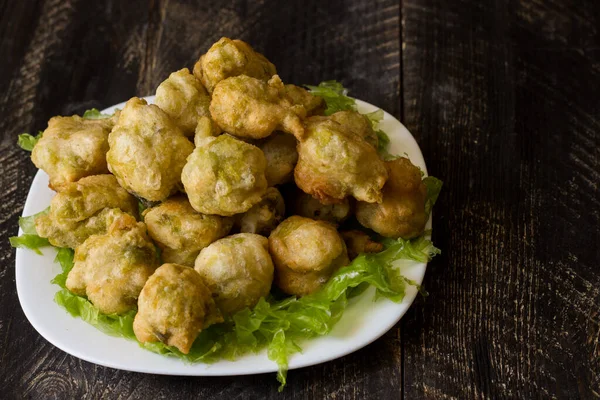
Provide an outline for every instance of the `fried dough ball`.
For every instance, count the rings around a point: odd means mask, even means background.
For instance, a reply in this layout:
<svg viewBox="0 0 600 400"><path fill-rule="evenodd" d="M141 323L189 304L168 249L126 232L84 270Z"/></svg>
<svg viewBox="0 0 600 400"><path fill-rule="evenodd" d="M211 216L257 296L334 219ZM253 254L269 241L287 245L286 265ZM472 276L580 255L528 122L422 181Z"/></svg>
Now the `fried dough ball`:
<svg viewBox="0 0 600 400"><path fill-rule="evenodd" d="M155 207L148 209L144 212L144 219L150 236L162 250L162 260L167 263L174 263L194 267L194 262L200 251L214 241L227 235L233 224L232 218L202 214L195 211L185 197L179 196L167 200Z"/></svg>
<svg viewBox="0 0 600 400"><path fill-rule="evenodd" d="M379 204L373 204L358 202L356 209L356 217L362 225L386 237L409 239L420 235L424 230L427 216L425 212L426 188L422 182L421 171L406 158L402 157L385 163L389 171L389 178L383 189L383 202Z"/></svg>
<svg viewBox="0 0 600 400"><path fill-rule="evenodd" d="M195 262L195 269L209 288L218 307L224 315L230 315L247 307L252 307L257 304L260 298L268 295L273 280L274 268L273 263L268 251L268 239L257 234L241 233L218 240L202 250Z"/></svg>
<svg viewBox="0 0 600 400"><path fill-rule="evenodd" d="M108 143L108 136L115 123L115 118L93 119L87 119L75 115L70 117L57 116L50 119L47 128L33 149L31 157L34 164L48 174L50 179L50 187L56 190L62 185L79 180L81 178L88 176L108 173L106 154L109 148Z"/></svg>
<svg viewBox="0 0 600 400"><path fill-rule="evenodd" d="M383 251L383 246L382 244L372 240L365 232L358 230L351 230L349 231L342 231L340 234L344 240L348 251L348 255L351 261L352 260L362 253L377 253Z"/></svg>
<svg viewBox="0 0 600 400"><path fill-rule="evenodd" d="M110 148L107 154L107 158L109 169L116 177L120 185L131 193L150 201L162 201L178 190L181 182L181 172L187 157L194 150L192 144L164 111L155 105L148 105L144 99L132 98L126 104L120 115L117 123L109 136L109 142Z"/></svg>
<svg viewBox="0 0 600 400"><path fill-rule="evenodd" d="M207 137L214 137L218 136L221 132L220 128L218 127L210 117L203 116L198 119L198 123L195 129L194 139L194 143L196 148L202 140Z"/></svg>
<svg viewBox="0 0 600 400"><path fill-rule="evenodd" d="M312 94L307 90L301 87L291 84L285 84L285 93L292 104L302 105L306 111L307 116L319 115L323 115L326 106L323 98Z"/></svg>
<svg viewBox="0 0 600 400"><path fill-rule="evenodd" d="M267 167L265 173L268 185L271 186L279 185L291 181L293 175L293 171L298 159L298 153L296 149L297 142L294 136L280 132L275 132L259 145L265 156L267 161Z"/></svg>
<svg viewBox="0 0 600 400"><path fill-rule="evenodd" d="M123 214L110 227L106 234L90 236L84 243L76 248L74 258L74 265L67 278L66 285L69 290L80 296L86 296L103 314L121 314L135 308L136 301L146 281L159 265L158 259L154 245L147 236L145 224L136 222L135 218L127 214Z"/></svg>
<svg viewBox="0 0 600 400"><path fill-rule="evenodd" d="M268 188L261 201L255 205L245 213L238 216L237 224L242 232L249 233L253 233L266 236L282 221L285 213L285 203L280 191L272 187Z"/></svg>
<svg viewBox="0 0 600 400"><path fill-rule="evenodd" d="M271 63L261 54L257 52L248 44L240 40L234 40L224 37L217 42L213 44L206 54L202 55L194 67L193 74L198 77L208 91L212 93L215 87L220 81L233 76L245 75L262 80L266 81L276 74L276 67Z"/></svg>
<svg viewBox="0 0 600 400"><path fill-rule="evenodd" d="M245 212L260 201L267 188L267 184L265 176L266 160L261 150L254 146L237 139L229 135L221 135L217 137L209 137L202 140L199 145L189 157L182 173L182 181L192 207L200 213L227 216Z"/></svg>
<svg viewBox="0 0 600 400"><path fill-rule="evenodd" d="M376 149L378 145L378 137L373 129L371 124L367 117L355 111L340 111L331 115L330 118L340 124L346 129L356 134L360 137L364 139Z"/></svg>
<svg viewBox="0 0 600 400"><path fill-rule="evenodd" d="M159 267L147 281L140 294L138 302L138 312L135 317L133 325L134 332L138 340L143 343L159 341L169 346L175 347L185 354L189 353L193 343L201 331L214 323L223 322L222 317L216 307L210 293L199 274L192 268L176 264L167 264Z"/></svg>
<svg viewBox="0 0 600 400"><path fill-rule="evenodd" d="M107 174L86 177L74 182L63 185L60 190L51 201L49 214L36 217L35 221L37 234L45 238L54 246L74 248L83 243L90 235L106 233L107 229L115 219L125 212L137 217L138 206L135 198L119 186L114 176Z"/></svg>
<svg viewBox="0 0 600 400"><path fill-rule="evenodd" d="M298 147L299 158L294 173L296 184L305 192L310 194L324 204L330 204L339 202L349 195L366 202L380 202L382 198L381 190L388 176L384 163L379 157L375 149L363 139L329 117L312 117L307 120L305 138L299 142Z"/></svg>
<svg viewBox="0 0 600 400"><path fill-rule="evenodd" d="M287 294L302 296L312 293L324 285L335 271L349 262L346 247L344 242L333 225L323 221L318 221L298 216L292 216L283 221L271 234L269 238L269 248L276 270L274 283Z"/></svg>
<svg viewBox="0 0 600 400"><path fill-rule="evenodd" d="M270 79L268 83L261 80L244 75L224 79L217 84L212 95L212 100L210 106L210 112L213 119L223 130L237 136L254 139L258 139L266 137L276 130L280 130L292 134L298 138L303 136L304 128L300 117L305 117L305 108L300 105L293 105L285 95L283 84L277 75Z"/></svg>
<svg viewBox="0 0 600 400"><path fill-rule="evenodd" d="M317 220L320 220L336 224L343 222L349 215L351 211L350 202L348 198L343 199L340 203L334 204L322 204L321 202L310 195L299 190L297 190L293 202L293 213L305 217Z"/></svg>
<svg viewBox="0 0 600 400"><path fill-rule="evenodd" d="M198 123L199 117L210 117L209 107L211 99L205 88L201 83L186 67L173 73L157 87L156 93L155 104L165 112L173 120L186 136L193 136Z"/></svg>

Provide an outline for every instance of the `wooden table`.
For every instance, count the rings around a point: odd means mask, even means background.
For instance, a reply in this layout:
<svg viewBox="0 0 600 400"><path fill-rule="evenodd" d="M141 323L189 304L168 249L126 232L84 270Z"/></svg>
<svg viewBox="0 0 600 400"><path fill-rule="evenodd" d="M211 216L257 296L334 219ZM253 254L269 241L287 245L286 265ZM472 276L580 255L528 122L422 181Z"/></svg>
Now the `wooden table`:
<svg viewBox="0 0 600 400"><path fill-rule="evenodd" d="M236 1L224 6L221 1L88 1L77 0L1 1L0 6L0 319L0 398L246 399L531 398L594 399L600 395L600 5L596 0L537 0L507 1L456 0L300 1ZM134 96L149 95L170 72L192 64L209 45L224 35L246 40L275 63L284 81L302 84L336 78L351 89L351 94L381 107L398 117L418 139L431 173L446 182L434 215L434 242L444 251L429 267L424 283L431 296L418 299L401 322L381 339L354 354L326 364L289 372L289 386L279 395L274 374L242 377L190 378L145 375L96 366L63 353L41 338L24 317L15 290L14 252L6 239L17 232L17 224L35 169L26 153L16 147L17 133L41 130L52 115L79 113L91 107L103 108Z"/></svg>

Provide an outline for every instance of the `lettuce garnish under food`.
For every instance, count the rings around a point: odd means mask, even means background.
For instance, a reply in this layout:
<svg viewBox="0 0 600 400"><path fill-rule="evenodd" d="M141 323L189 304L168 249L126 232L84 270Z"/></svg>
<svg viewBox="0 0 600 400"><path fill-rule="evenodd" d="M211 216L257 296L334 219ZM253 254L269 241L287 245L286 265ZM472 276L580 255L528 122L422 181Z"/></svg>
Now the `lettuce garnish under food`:
<svg viewBox="0 0 600 400"><path fill-rule="evenodd" d="M18 146L22 148L22 149L30 152L34 149L33 148L37 142L41 137L43 133L41 130L36 136L34 136L28 133L23 133L18 136L18 140L17 142Z"/></svg>
<svg viewBox="0 0 600 400"><path fill-rule="evenodd" d="M398 260L413 260L419 262L427 262L440 252L429 239L427 230L421 237L412 240L379 238L385 249L377 254L361 254L348 265L337 271L319 291L301 298L270 295L261 299L255 307L238 312L223 323L210 326L202 331L187 355L160 342L139 344L143 348L156 353L179 358L187 362L212 362L223 359L232 360L247 353L254 353L266 348L268 358L278 364L277 377L281 391L286 383L289 356L301 350L300 343L304 340L329 334L336 323L341 317L351 298L359 295L371 286L375 287L375 299L384 297L396 302L401 302L409 285L415 286L423 296L427 294L421 286L402 275ZM137 341L133 329L133 323L137 309L122 315L104 315L85 297L75 295L66 288L66 279L73 266L74 250L66 248L57 248L56 262L60 264L62 271L51 282L62 288L55 294L55 302L65 309L74 317L78 317L107 334ZM324 98L327 105L326 115L345 110L356 110L356 100L347 96L347 90L337 81L326 81L316 86L307 86L313 94ZM41 255L39 248L50 245L47 239L39 237L35 230L35 216L48 213L47 209L37 214L19 219L19 225L25 234L10 238L11 246L29 248ZM385 159L395 158L388 153L389 137L377 127L384 115L382 109L364 115L369 119L379 139L378 153ZM433 177L427 177L422 180L427 188L426 211L429 215L442 187L442 181ZM35 137L27 134L19 135L19 145L30 152L41 135ZM85 112L83 117L94 119L111 117L94 109ZM140 202L140 211L146 206Z"/></svg>

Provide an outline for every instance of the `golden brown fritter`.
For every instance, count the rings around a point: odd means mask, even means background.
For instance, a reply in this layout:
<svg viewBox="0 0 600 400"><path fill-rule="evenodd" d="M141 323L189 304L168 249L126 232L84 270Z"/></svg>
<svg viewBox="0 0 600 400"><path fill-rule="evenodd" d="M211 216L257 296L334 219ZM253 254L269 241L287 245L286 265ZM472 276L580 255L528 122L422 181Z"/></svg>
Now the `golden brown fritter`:
<svg viewBox="0 0 600 400"><path fill-rule="evenodd" d="M384 162L380 159L375 149L363 139L329 117L311 117L307 121L304 139L299 141L298 148L299 157L294 174L296 184L305 192L310 194L324 204L338 203L349 195L366 202L380 202L382 198L381 190L387 178L387 173Z"/></svg>
<svg viewBox="0 0 600 400"><path fill-rule="evenodd" d="M233 224L233 219L216 215L207 215L196 212L184 196L179 196L169 199L155 207L148 209L144 212L144 219L150 236L162 250L161 257L164 263L174 263L193 267L200 250L217 240L227 235Z"/></svg>
<svg viewBox="0 0 600 400"><path fill-rule="evenodd" d="M275 265L275 284L287 294L302 296L312 293L324 285L335 271L349 262L345 244L333 225L323 221L317 221L298 216L292 216L283 221L271 234L269 238L269 249Z"/></svg>
<svg viewBox="0 0 600 400"><path fill-rule="evenodd" d="M340 111L331 115L330 118L343 126L343 128L356 134L365 140L375 148L378 146L378 136L374 131L370 122L367 117L355 111Z"/></svg>
<svg viewBox="0 0 600 400"><path fill-rule="evenodd" d="M340 234L344 240L348 251L348 255L351 261L352 260L362 253L377 253L383 250L383 244L373 241L365 232L358 230L351 230L349 231L341 231Z"/></svg>
<svg viewBox="0 0 600 400"><path fill-rule="evenodd" d="M195 268L212 293L215 302L224 315L230 315L247 307L254 307L260 298L268 295L273 280L274 266L268 251L268 239L262 236L249 233L241 233L218 240L202 250L196 260Z"/></svg>
<svg viewBox="0 0 600 400"><path fill-rule="evenodd" d="M297 190L292 201L292 213L298 215L316 220L320 220L336 224L343 222L350 214L351 210L350 201L348 198L343 199L340 203L332 204L322 204L321 202L310 195L299 190Z"/></svg>
<svg viewBox="0 0 600 400"><path fill-rule="evenodd" d="M138 222L132 216L124 214L113 222L106 234L91 236L75 250L73 269L69 272L66 282L67 289L80 296L86 296L103 314L122 314L134 308L139 294L147 280L159 264L155 248L146 234L146 228L144 223Z"/></svg>
<svg viewBox="0 0 600 400"><path fill-rule="evenodd" d="M323 98L312 94L307 90L301 87L291 84L285 84L285 93L292 104L298 105L302 105L306 111L306 116L323 115L326 105Z"/></svg>
<svg viewBox="0 0 600 400"><path fill-rule="evenodd" d="M209 107L211 99L205 88L201 83L186 67L173 73L157 87L156 93L155 104L165 112L170 117L186 136L193 136L200 117L210 117Z"/></svg>
<svg viewBox="0 0 600 400"><path fill-rule="evenodd" d="M194 67L194 75L199 78L204 85L208 92L212 93L215 87L220 81L233 76L245 75L266 81L276 74L276 67L271 63L261 54L253 50L251 46L240 40L233 40L223 37L217 42L213 44L206 54L202 55Z"/></svg>
<svg viewBox="0 0 600 400"><path fill-rule="evenodd" d="M188 354L193 343L201 331L214 323L223 322L222 317L216 307L209 291L199 274L192 268L176 264L162 264L147 281L140 294L138 302L138 311L133 322L133 330L138 340L143 343L159 341L169 346L175 347L184 354Z"/></svg>
<svg viewBox="0 0 600 400"><path fill-rule="evenodd" d="M294 136L281 132L275 132L257 146L263 151L267 161L267 167L265 173L268 185L273 186L283 184L292 180L294 168L298 159L298 153L296 149L297 141Z"/></svg>
<svg viewBox="0 0 600 400"><path fill-rule="evenodd" d="M202 140L207 137L214 137L218 136L221 132L221 130L211 118L206 116L198 118L198 123L195 129L194 139L194 143L196 148Z"/></svg>
<svg viewBox="0 0 600 400"><path fill-rule="evenodd" d="M63 185L60 190L51 201L49 214L36 217L35 223L38 235L47 238L53 246L74 248L83 243L90 235L99 234L104 234L115 219L125 212L137 217L138 209L137 200L120 186L113 175L106 174L86 177L74 182Z"/></svg>
<svg viewBox="0 0 600 400"><path fill-rule="evenodd" d="M70 117L54 117L48 122L48 126L33 149L31 157L34 164L48 174L50 179L50 187L56 190L64 184L77 181L81 178L88 176L108 173L106 154L109 148L108 143L108 136L115 123L116 118L92 119L86 119L75 115Z"/></svg>
<svg viewBox="0 0 600 400"><path fill-rule="evenodd" d="M199 145L189 157L181 176L184 187L192 206L196 211L206 214L213 214L227 216L245 212L260 201L267 188L267 184L265 176L266 160L261 150L257 147L237 139L229 135L221 135L217 137L209 137L200 141Z"/></svg>
<svg viewBox="0 0 600 400"><path fill-rule="evenodd" d="M389 172L389 178L383 189L383 202L379 204L373 204L358 202L356 208L356 217L362 225L386 237L410 239L419 236L424 230L427 217L425 211L426 189L421 177L421 171L406 158L402 157L385 163Z"/></svg>
<svg viewBox="0 0 600 400"><path fill-rule="evenodd" d="M259 139L269 136L275 129L290 133L300 139L303 135L304 129L301 119L307 113L302 105L293 105L285 95L283 84L277 75L273 76L268 83L261 80L244 75L224 79L217 84L212 95L210 110L212 118L223 130L236 136L254 139Z"/></svg>
<svg viewBox="0 0 600 400"><path fill-rule="evenodd" d="M116 177L120 185L132 194L150 201L162 201L178 190L181 183L181 172L187 157L193 150L193 145L165 112L155 105L148 105L145 100L134 97L128 101L121 112L117 123L109 136L109 142L110 148L107 154L107 158L109 169Z"/></svg>
<svg viewBox="0 0 600 400"><path fill-rule="evenodd" d="M273 229L283 220L285 213L285 205L284 200L280 192L276 188L272 187L267 189L260 202L255 205L246 212L237 216L236 224L239 228L240 232L249 233L253 233L265 236L268 236Z"/></svg>

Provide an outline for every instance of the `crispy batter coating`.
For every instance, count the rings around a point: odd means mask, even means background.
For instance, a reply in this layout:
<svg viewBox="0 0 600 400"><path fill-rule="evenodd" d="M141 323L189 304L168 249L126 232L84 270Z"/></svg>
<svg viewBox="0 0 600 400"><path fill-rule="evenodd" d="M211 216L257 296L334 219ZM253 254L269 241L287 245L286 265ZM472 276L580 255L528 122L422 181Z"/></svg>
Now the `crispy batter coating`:
<svg viewBox="0 0 600 400"><path fill-rule="evenodd" d="M193 150L193 145L169 117L165 112L155 105L148 105L144 99L132 98L126 104L120 115L117 123L109 136L109 142L110 148L107 154L107 158L109 169L116 177L120 185L131 193L150 201L162 201L178 190L181 182L181 172L187 157Z"/></svg>
<svg viewBox="0 0 600 400"><path fill-rule="evenodd" d="M214 323L223 322L222 317L216 307L209 290L198 273L192 268L176 264L162 264L147 281L140 294L138 302L138 312L135 317L133 325L134 334L141 343L161 341L167 345L177 347L183 354L188 354L193 343L201 331Z"/></svg>
<svg viewBox="0 0 600 400"><path fill-rule="evenodd" d="M322 204L321 202L310 195L299 190L297 190L292 201L293 211L294 214L313 219L320 220L336 224L343 222L350 214L351 210L350 201L348 198L343 199L340 203L332 204Z"/></svg>
<svg viewBox="0 0 600 400"><path fill-rule="evenodd" d="M221 133L221 129L217 126L211 118L206 116L201 116L203 117L198 118L198 123L195 129L194 139L194 143L196 148L202 140L207 137L216 137Z"/></svg>
<svg viewBox="0 0 600 400"><path fill-rule="evenodd" d="M375 148L378 146L378 136L372 128L371 124L367 117L355 111L349 111L341 111L330 115L331 119L339 123L346 129L356 134L365 140Z"/></svg>
<svg viewBox="0 0 600 400"><path fill-rule="evenodd" d="M304 139L299 141L298 148L299 157L294 174L296 184L305 192L310 194L324 204L330 204L339 202L349 195L366 202L380 202L382 198L381 190L387 178L387 173L384 162L380 159L375 149L363 139L329 117L312 117L307 120L307 125Z"/></svg>
<svg viewBox="0 0 600 400"><path fill-rule="evenodd" d="M283 220L285 213L285 202L280 192L275 187L268 188L261 201L255 205L244 214L240 214L237 218L236 224L239 228L240 232L253 233L266 236Z"/></svg>
<svg viewBox="0 0 600 400"><path fill-rule="evenodd" d="M209 92L212 93L215 87L220 81L233 76L245 75L266 81L276 74L276 67L271 63L261 54L257 52L248 44L240 40L233 40L223 37L217 42L213 44L206 54L202 55L194 67L193 74L199 78Z"/></svg>
<svg viewBox="0 0 600 400"><path fill-rule="evenodd" d="M292 104L298 105L302 105L306 111L307 116L323 115L326 107L323 97L315 96L305 89L301 87L291 84L285 84L285 93Z"/></svg>
<svg viewBox="0 0 600 400"><path fill-rule="evenodd" d="M165 112L176 124L186 136L193 136L200 117L210 117L209 107L211 99L205 88L201 83L186 67L181 70L174 72L164 81L157 88L156 93L155 104Z"/></svg>
<svg viewBox="0 0 600 400"><path fill-rule="evenodd" d="M302 296L312 293L324 285L335 271L349 262L345 244L333 225L323 221L317 221L298 216L292 216L283 221L271 234L269 238L269 248L276 270L274 283L287 294Z"/></svg>
<svg viewBox="0 0 600 400"><path fill-rule="evenodd" d="M137 298L146 281L159 265L155 247L146 234L146 228L144 223L138 222L131 216L123 213L110 227L106 234L91 236L81 245L76 248L75 252L73 269L69 272L66 282L67 288L77 295L86 296L103 314L121 314L135 308Z"/></svg>
<svg viewBox="0 0 600 400"><path fill-rule="evenodd" d="M184 196L179 196L169 199L155 207L148 209L144 212L144 219L150 236L162 250L161 256L163 261L167 263L174 263L194 267L194 262L200 251L211 243L227 235L233 224L233 218L211 215L207 215L196 212Z"/></svg>
<svg viewBox="0 0 600 400"><path fill-rule="evenodd" d="M373 241L365 232L358 230L351 230L349 231L343 231L339 233L345 241L348 252L348 257L352 260L362 253L377 253L383 250L383 244Z"/></svg>
<svg viewBox="0 0 600 400"><path fill-rule="evenodd" d="M258 148L228 135L221 135L217 137L209 137L202 140L199 145L189 157L182 173L182 181L191 204L196 211L206 214L213 214L227 216L245 212L260 201L267 188L267 182L265 176L266 160L262 151Z"/></svg>
<svg viewBox="0 0 600 400"><path fill-rule="evenodd" d="M294 168L298 159L298 153L296 149L297 142L294 136L281 132L275 132L263 141L259 146L266 158L267 162L267 167L265 172L267 181L269 186L273 186L283 184L292 180Z"/></svg>
<svg viewBox="0 0 600 400"><path fill-rule="evenodd" d="M75 115L70 117L63 117L59 116L51 118L41 138L34 147L31 156L33 163L48 174L50 179L50 187L56 190L61 186L67 183L76 181L87 176L109 173L105 156L109 148L108 143L108 136L115 123L116 118L94 119L85 119Z"/></svg>
<svg viewBox="0 0 600 400"><path fill-rule="evenodd" d="M209 288L218 307L224 315L230 315L247 307L254 307L260 298L268 295L273 280L274 266L268 251L268 239L257 234L241 233L218 240L202 250L195 263L195 268Z"/></svg>
<svg viewBox="0 0 600 400"><path fill-rule="evenodd" d="M276 130L281 130L292 134L298 138L303 136L304 129L301 119L307 113L302 105L293 105L286 96L283 84L277 75L273 76L268 83L261 80L244 75L228 78L218 83L213 92L210 110L213 120L225 131L240 137L245 137L253 139L258 139L266 137Z"/></svg>
<svg viewBox="0 0 600 400"><path fill-rule="evenodd" d="M35 223L38 235L47 238L53 246L74 248L83 243L90 235L106 233L107 229L117 217L125 212L137 217L138 207L136 199L119 186L114 176L107 174L86 177L74 182L63 185L60 190L51 201L49 214L36 217Z"/></svg>
<svg viewBox="0 0 600 400"><path fill-rule="evenodd" d="M358 202L356 209L356 217L362 225L386 237L410 239L420 235L424 231L426 220L425 206L426 194L426 188L422 181L420 170L410 162L408 158L402 157L385 163L389 172L389 179L383 189L383 202L379 204L373 204Z"/></svg>

